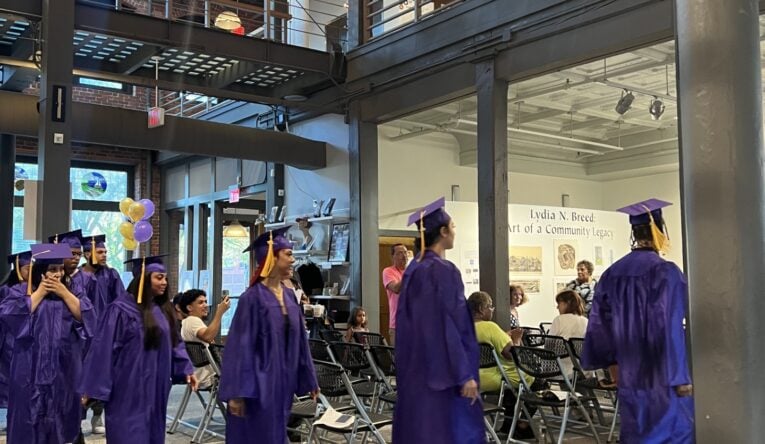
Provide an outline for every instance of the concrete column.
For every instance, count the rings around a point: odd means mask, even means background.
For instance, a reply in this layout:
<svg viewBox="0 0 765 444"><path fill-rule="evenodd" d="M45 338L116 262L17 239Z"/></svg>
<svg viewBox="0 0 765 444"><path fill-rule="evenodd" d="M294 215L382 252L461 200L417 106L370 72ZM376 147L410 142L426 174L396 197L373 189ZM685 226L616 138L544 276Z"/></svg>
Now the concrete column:
<svg viewBox="0 0 765 444"><path fill-rule="evenodd" d="M68 231L70 227L70 203L71 195L69 177L71 154L71 123L73 118L71 105L72 89L74 14L74 0L43 0L42 39L42 74L40 88L38 143L38 158L40 187L38 191L37 238L44 239L50 234Z"/></svg>
<svg viewBox="0 0 765 444"><path fill-rule="evenodd" d="M360 119L360 108L358 102L351 102L350 107L350 134L349 139L351 229L350 252L352 288L352 306L362 304L366 310L370 331L379 331L379 290L381 277L379 268L378 203L378 145L377 124L365 122Z"/></svg>
<svg viewBox="0 0 765 444"><path fill-rule="evenodd" d="M690 323L696 411L696 435L698 443L741 442L759 442L765 434L765 392L763 340L765 336L763 289L765 284L765 181L763 176L762 99L758 0L676 0L676 13L678 82L680 114L681 166L687 271L690 297Z"/></svg>
<svg viewBox="0 0 765 444"><path fill-rule="evenodd" d="M508 274L509 270L508 223L508 177L507 130L507 102L508 82L496 79L494 61L490 60L476 65L478 127L477 141L479 252L480 286L482 291L486 291L493 297L497 322L504 327L509 327L509 289Z"/></svg>
<svg viewBox="0 0 765 444"><path fill-rule="evenodd" d="M12 251L13 217L14 191L15 173L15 136L6 134L0 134L0 259L7 257ZM0 260L0 276L5 276L10 268L6 260Z"/></svg>

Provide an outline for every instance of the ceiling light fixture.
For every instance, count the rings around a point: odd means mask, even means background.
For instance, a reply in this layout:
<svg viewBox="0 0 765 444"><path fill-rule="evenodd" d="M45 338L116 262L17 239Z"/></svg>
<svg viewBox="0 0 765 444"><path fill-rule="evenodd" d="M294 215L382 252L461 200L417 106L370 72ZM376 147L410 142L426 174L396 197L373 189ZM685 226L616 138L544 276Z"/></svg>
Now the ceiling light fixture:
<svg viewBox="0 0 765 444"><path fill-rule="evenodd" d="M221 29L225 30L230 31L236 30L242 26L241 20L235 12L229 11L224 11L217 16L214 23L215 27Z"/></svg>
<svg viewBox="0 0 765 444"><path fill-rule="evenodd" d="M665 110L665 106L662 101L655 97L654 97L649 107L649 113L654 121L660 120Z"/></svg>
<svg viewBox="0 0 765 444"><path fill-rule="evenodd" d="M631 106L635 98L633 94L629 91L625 89L622 93L622 95L616 105L615 110L618 114L623 115L632 108Z"/></svg>
<svg viewBox="0 0 765 444"><path fill-rule="evenodd" d="M224 228L223 237L232 238L249 238L249 232L236 218L236 208L234 208L234 221Z"/></svg>

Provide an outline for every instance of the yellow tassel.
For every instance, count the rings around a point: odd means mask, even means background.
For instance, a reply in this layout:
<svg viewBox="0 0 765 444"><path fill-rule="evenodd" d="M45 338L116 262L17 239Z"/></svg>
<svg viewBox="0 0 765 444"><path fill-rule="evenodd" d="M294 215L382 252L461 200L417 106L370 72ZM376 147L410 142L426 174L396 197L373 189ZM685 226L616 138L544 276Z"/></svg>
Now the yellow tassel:
<svg viewBox="0 0 765 444"><path fill-rule="evenodd" d="M15 267L18 280L20 282L23 280L22 277L19 264L19 255L16 255L15 262Z"/></svg>
<svg viewBox="0 0 765 444"><path fill-rule="evenodd" d="M92 265L97 265L96 252L96 242L95 237L92 237L91 244L91 261Z"/></svg>
<svg viewBox="0 0 765 444"><path fill-rule="evenodd" d="M30 260L30 269L28 273L27 284L27 296L31 296L32 292L32 266L33 264Z"/></svg>
<svg viewBox="0 0 765 444"><path fill-rule="evenodd" d="M655 249L659 252L665 254L670 250L670 244L669 240L659 227L656 224L651 212L647 207L643 206L648 212L650 223L649 223L651 231L652 239Z"/></svg>
<svg viewBox="0 0 765 444"><path fill-rule="evenodd" d="M145 275L145 269L146 263L145 265L146 260L145 257L142 259L141 272L139 280L139 285L137 299L137 303L140 305L142 302L142 296L144 287Z"/></svg>
<svg viewBox="0 0 765 444"><path fill-rule="evenodd" d="M423 210L420 214L420 229L419 227L420 235L420 254L417 262L421 261L424 256L425 250L425 234L424 219L425 211Z"/></svg>
<svg viewBox="0 0 765 444"><path fill-rule="evenodd" d="M269 234L268 249L261 273L260 272L260 277L265 278L269 276L275 265L275 260L273 248L273 230Z"/></svg>

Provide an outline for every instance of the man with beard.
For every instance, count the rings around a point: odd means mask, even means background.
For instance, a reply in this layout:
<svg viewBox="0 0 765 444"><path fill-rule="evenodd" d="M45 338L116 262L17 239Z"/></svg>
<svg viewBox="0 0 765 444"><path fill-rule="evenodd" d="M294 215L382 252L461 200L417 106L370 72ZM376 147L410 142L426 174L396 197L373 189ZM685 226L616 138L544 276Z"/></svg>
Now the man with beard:
<svg viewBox="0 0 765 444"><path fill-rule="evenodd" d="M119 296L124 293L125 289L118 272L107 265L107 250L105 244L105 234L87 236L83 238L82 245L86 261L78 274L82 275L79 279L85 281L90 281L91 291L86 290L86 295L92 303L99 321L107 306ZM102 418L103 402L93 399L87 407L93 409L93 416L91 420L92 434L105 434L105 429Z"/></svg>
<svg viewBox="0 0 765 444"><path fill-rule="evenodd" d="M213 343L218 335L221 327L222 317L229 308L231 303L228 296L225 296L218 306L212 321L208 326L204 321L210 312L205 291L198 289L192 289L183 293L179 305L182 312L188 316L182 321L181 332L181 339L186 342L197 342L205 344ZM208 387L213 383L214 371L208 366L193 369L201 390Z"/></svg>

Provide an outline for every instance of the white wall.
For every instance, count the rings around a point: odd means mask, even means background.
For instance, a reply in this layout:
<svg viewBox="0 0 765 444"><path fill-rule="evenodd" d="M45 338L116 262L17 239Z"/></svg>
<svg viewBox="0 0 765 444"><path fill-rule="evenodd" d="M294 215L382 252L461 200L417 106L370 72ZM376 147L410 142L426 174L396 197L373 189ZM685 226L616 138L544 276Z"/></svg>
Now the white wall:
<svg viewBox="0 0 765 444"><path fill-rule="evenodd" d="M327 142L327 164L325 168L311 171L289 167L285 167L285 204L287 208L287 218L311 214L313 211L312 200L329 200L332 196L336 198L333 214L338 215L348 215L350 206L349 189L349 168L348 147L349 135L348 126L344 122L343 117L338 115L326 115L290 126L290 133L310 139Z"/></svg>

